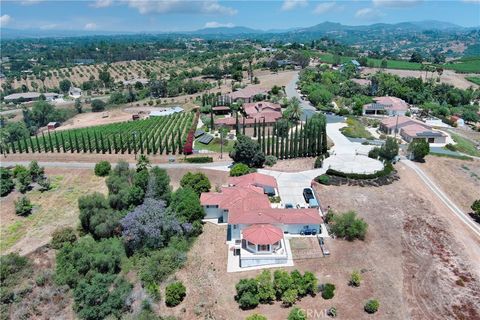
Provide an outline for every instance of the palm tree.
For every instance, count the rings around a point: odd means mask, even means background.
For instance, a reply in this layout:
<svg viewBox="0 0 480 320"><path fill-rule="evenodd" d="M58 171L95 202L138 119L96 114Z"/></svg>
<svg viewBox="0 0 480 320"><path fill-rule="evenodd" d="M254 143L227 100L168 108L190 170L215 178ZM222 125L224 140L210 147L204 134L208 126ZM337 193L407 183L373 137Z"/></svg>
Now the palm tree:
<svg viewBox="0 0 480 320"><path fill-rule="evenodd" d="M303 113L303 111L301 107L301 103L299 99L296 97L294 97L290 99L289 104L286 111L288 115L288 116L291 120L298 121L301 117Z"/></svg>

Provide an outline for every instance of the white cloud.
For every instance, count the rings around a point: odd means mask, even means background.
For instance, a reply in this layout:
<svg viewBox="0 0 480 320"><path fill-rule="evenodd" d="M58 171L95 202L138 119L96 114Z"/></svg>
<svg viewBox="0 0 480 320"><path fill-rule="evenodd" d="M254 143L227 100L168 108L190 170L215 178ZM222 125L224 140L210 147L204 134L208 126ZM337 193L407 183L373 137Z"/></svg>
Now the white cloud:
<svg viewBox="0 0 480 320"><path fill-rule="evenodd" d="M421 2L421 0L372 0L374 6L378 7L382 6L387 7L396 7L398 8L415 6Z"/></svg>
<svg viewBox="0 0 480 320"><path fill-rule="evenodd" d="M97 8L105 8L111 6L113 4L113 0L97 0L90 6Z"/></svg>
<svg viewBox="0 0 480 320"><path fill-rule="evenodd" d="M285 11L289 11L294 9L298 7L304 7L308 4L307 0L284 0L281 9Z"/></svg>
<svg viewBox="0 0 480 320"><path fill-rule="evenodd" d="M172 0L152 1L144 0L123 0L130 7L137 9L141 14L158 13L162 14L165 13L186 13L190 14L194 13L211 14L233 15L237 13L237 10L233 8L225 6L219 4L217 0L198 0L196 1Z"/></svg>
<svg viewBox="0 0 480 320"><path fill-rule="evenodd" d="M24 5L33 5L41 2L45 0L23 0L19 2L21 3L19 4Z"/></svg>
<svg viewBox="0 0 480 320"><path fill-rule="evenodd" d="M214 21L210 22L205 23L204 28L211 28L226 27L231 28L235 26L233 23L221 23Z"/></svg>
<svg viewBox="0 0 480 320"><path fill-rule="evenodd" d="M355 13L355 17L364 20L375 20L382 17L383 15L379 10L372 8L362 8L364 9L360 9Z"/></svg>
<svg viewBox="0 0 480 320"><path fill-rule="evenodd" d="M316 14L321 14L326 13L336 8L336 3L334 2L324 2L319 4L315 7L315 8L313 12Z"/></svg>
<svg viewBox="0 0 480 320"><path fill-rule="evenodd" d="M95 23L91 22L86 24L85 23L84 29L87 30L94 30L98 27L97 26Z"/></svg>
<svg viewBox="0 0 480 320"><path fill-rule="evenodd" d="M8 25L13 19L9 15L5 14L1 16L0 17L0 26L2 26L3 27Z"/></svg>

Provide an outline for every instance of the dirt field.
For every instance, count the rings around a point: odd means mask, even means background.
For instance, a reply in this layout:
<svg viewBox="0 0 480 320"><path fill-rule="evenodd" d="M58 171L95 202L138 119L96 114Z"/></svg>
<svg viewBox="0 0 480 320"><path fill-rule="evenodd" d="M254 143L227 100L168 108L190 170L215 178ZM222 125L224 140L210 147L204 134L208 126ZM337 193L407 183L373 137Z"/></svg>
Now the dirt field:
<svg viewBox="0 0 480 320"><path fill-rule="evenodd" d="M470 87L478 88L479 86L465 79L472 74L463 74L454 72L456 71L445 69L440 77L440 82L444 83L449 84L462 89L466 89ZM422 79L425 79L425 71L409 70L386 69L382 72L384 72L400 76L401 77L422 77ZM361 73L364 75L372 74L381 70L378 68L364 68ZM436 73L433 73L433 77L432 77L432 73L428 73L428 79L432 78L434 79L438 78L440 76Z"/></svg>
<svg viewBox="0 0 480 320"><path fill-rule="evenodd" d="M287 159L285 160L278 160L276 164L270 168L267 167L267 169L286 172L297 172L301 171L310 170L314 168L315 157L310 158Z"/></svg>
<svg viewBox="0 0 480 320"><path fill-rule="evenodd" d="M468 161L441 157L427 156L425 163L418 164L439 186L443 191L447 193L451 200L465 212L471 212L470 206L476 199L480 199L480 160Z"/></svg>
<svg viewBox="0 0 480 320"><path fill-rule="evenodd" d="M327 241L331 253L331 257L296 260L294 268L315 273L321 283L330 282L337 286L333 300L323 300L320 296L304 298L296 304L305 310L320 313L333 305L338 309L340 319L479 319L480 304L477 298L480 294L480 240L474 238L464 226L435 198L414 173L402 165L398 165L400 180L390 185L376 188L368 188L344 186L340 187L316 187L323 206L329 205L335 210L341 212L353 209L369 223L369 230L365 241L349 242L337 239ZM226 273L225 227L206 224L204 230L189 254L187 265L175 275L187 285L187 297L184 302L175 308L159 307L161 314L172 314L187 319L197 319L211 316L216 319L244 319L248 314L259 313L266 315L268 319L285 319L291 309L282 308L277 301L271 305L262 305L251 311L241 311L234 300L235 286L239 279L256 276L259 272ZM363 312L363 304L371 298L377 298L380 302L380 310L374 317ZM363 279L362 285L358 288L348 286L349 274L354 270L361 270Z"/></svg>

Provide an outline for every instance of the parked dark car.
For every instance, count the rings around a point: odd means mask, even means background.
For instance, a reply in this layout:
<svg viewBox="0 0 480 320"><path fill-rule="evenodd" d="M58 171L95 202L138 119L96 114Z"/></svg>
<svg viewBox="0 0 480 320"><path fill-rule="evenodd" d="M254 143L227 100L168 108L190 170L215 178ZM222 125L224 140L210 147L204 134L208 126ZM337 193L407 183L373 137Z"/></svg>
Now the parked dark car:
<svg viewBox="0 0 480 320"><path fill-rule="evenodd" d="M303 193L304 198L307 203L309 203L311 199L315 199L315 197L313 193L313 190L310 188L304 188Z"/></svg>
<svg viewBox="0 0 480 320"><path fill-rule="evenodd" d="M304 226L302 230L300 232L301 235L316 235L317 233L317 229L308 227L309 226Z"/></svg>

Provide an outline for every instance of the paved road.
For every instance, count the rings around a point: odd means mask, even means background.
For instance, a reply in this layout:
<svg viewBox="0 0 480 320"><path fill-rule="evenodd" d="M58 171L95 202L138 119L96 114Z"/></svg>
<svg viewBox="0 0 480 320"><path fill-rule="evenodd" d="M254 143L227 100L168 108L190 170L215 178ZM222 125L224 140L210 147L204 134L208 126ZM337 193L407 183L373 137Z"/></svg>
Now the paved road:
<svg viewBox="0 0 480 320"><path fill-rule="evenodd" d="M221 161L223 162L203 163L198 164L190 163L168 163L153 164L151 165L166 169L171 168L207 168L226 167L232 163L232 161ZM83 169L87 169L94 168L96 163L70 162L39 162L39 165L45 167L60 168ZM0 161L0 167L7 167L14 166L18 164L21 165L28 166L30 162L26 161ZM136 163L130 163L130 167L135 167Z"/></svg>
<svg viewBox="0 0 480 320"><path fill-rule="evenodd" d="M302 109L303 109L302 121L305 121L305 119L310 118L317 111L315 107L308 101L306 101L302 100L300 94L296 91L297 85L296 85L299 79L299 74L298 71L288 85L284 88L286 93L289 98L296 97L300 100Z"/></svg>
<svg viewBox="0 0 480 320"><path fill-rule="evenodd" d="M417 166L413 161L401 159L403 163L417 173L421 179L428 187L455 215L458 218L480 238L480 226L475 222L466 214L452 202L444 192L430 179L426 173Z"/></svg>

